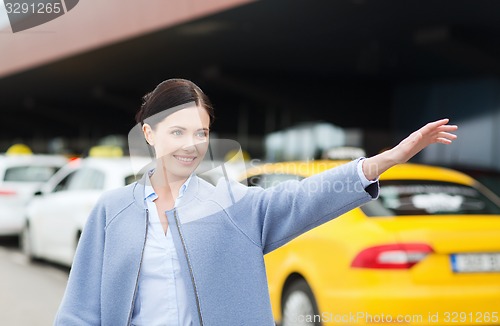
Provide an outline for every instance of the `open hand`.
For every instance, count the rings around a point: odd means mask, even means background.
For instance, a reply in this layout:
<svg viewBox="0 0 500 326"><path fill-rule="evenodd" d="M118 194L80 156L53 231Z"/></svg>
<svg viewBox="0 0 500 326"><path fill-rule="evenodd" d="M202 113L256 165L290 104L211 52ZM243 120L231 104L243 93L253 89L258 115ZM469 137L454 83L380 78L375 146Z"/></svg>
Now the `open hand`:
<svg viewBox="0 0 500 326"><path fill-rule="evenodd" d="M396 164L404 163L423 149L429 145L434 143L451 144L457 137L453 132L459 128L455 125L448 125L449 119L444 119L429 123L411 134L396 146L389 150L368 158L363 161L362 169L365 175L368 180L375 180L382 173Z"/></svg>
<svg viewBox="0 0 500 326"><path fill-rule="evenodd" d="M397 145L393 150L395 163L404 163L423 149L429 145L435 143L450 144L457 138L456 134L451 133L459 128L455 125L448 125L449 119L441 119L427 124L411 134Z"/></svg>

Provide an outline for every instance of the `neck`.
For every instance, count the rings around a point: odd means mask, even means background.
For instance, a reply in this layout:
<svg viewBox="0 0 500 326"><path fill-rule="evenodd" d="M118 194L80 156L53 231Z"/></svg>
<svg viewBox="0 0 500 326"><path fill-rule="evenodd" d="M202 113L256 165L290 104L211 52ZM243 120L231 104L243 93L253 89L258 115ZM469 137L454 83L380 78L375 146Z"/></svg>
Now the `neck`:
<svg viewBox="0 0 500 326"><path fill-rule="evenodd" d="M158 163L153 174L150 178L151 184L157 194L170 195L174 198L178 196L180 188L186 181L189 177L182 178L170 175L160 160L156 163Z"/></svg>

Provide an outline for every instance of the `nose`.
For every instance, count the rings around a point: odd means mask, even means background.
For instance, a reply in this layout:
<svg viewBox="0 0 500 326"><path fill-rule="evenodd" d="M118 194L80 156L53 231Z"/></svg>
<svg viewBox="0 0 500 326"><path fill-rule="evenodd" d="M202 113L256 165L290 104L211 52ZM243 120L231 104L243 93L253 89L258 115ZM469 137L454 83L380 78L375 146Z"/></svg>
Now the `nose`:
<svg viewBox="0 0 500 326"><path fill-rule="evenodd" d="M195 137L186 137L186 138L183 144L182 149L186 151L195 151L196 149L196 144L197 146L200 142L200 141L195 139Z"/></svg>

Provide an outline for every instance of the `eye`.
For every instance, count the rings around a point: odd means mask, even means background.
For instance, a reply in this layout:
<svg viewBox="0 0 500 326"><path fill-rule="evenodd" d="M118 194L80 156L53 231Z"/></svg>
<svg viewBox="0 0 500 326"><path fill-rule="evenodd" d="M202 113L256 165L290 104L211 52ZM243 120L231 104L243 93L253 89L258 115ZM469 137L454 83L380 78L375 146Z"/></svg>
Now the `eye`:
<svg viewBox="0 0 500 326"><path fill-rule="evenodd" d="M198 131L196 134L196 136L200 138L204 138L208 137L208 131L202 130L203 131Z"/></svg>
<svg viewBox="0 0 500 326"><path fill-rule="evenodd" d="M180 136L182 135L182 131L178 129L174 130L171 132L171 134L176 136Z"/></svg>

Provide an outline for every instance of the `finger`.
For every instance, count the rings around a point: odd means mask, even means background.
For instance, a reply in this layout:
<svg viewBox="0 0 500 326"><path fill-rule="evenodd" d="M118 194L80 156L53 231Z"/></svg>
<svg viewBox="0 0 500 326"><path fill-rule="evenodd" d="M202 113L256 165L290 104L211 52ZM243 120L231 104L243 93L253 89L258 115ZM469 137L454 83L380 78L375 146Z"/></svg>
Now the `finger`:
<svg viewBox="0 0 500 326"><path fill-rule="evenodd" d="M459 128L458 127L457 125L442 125L437 128L439 132L440 131L455 131Z"/></svg>
<svg viewBox="0 0 500 326"><path fill-rule="evenodd" d="M432 126L434 128L439 126L446 125L449 121L448 117L443 119L437 120L433 122L430 122L428 125Z"/></svg>
<svg viewBox="0 0 500 326"><path fill-rule="evenodd" d="M443 144L448 145L452 143L452 140L445 138L438 138L437 137L436 142Z"/></svg>
<svg viewBox="0 0 500 326"><path fill-rule="evenodd" d="M438 135L439 138L444 138L451 139L453 140L457 138L457 135L451 133L445 132L439 132Z"/></svg>
<svg viewBox="0 0 500 326"><path fill-rule="evenodd" d="M449 119L447 118L445 119L443 119L428 123L423 127L421 129L424 133L432 132L438 128L441 127L449 122Z"/></svg>

